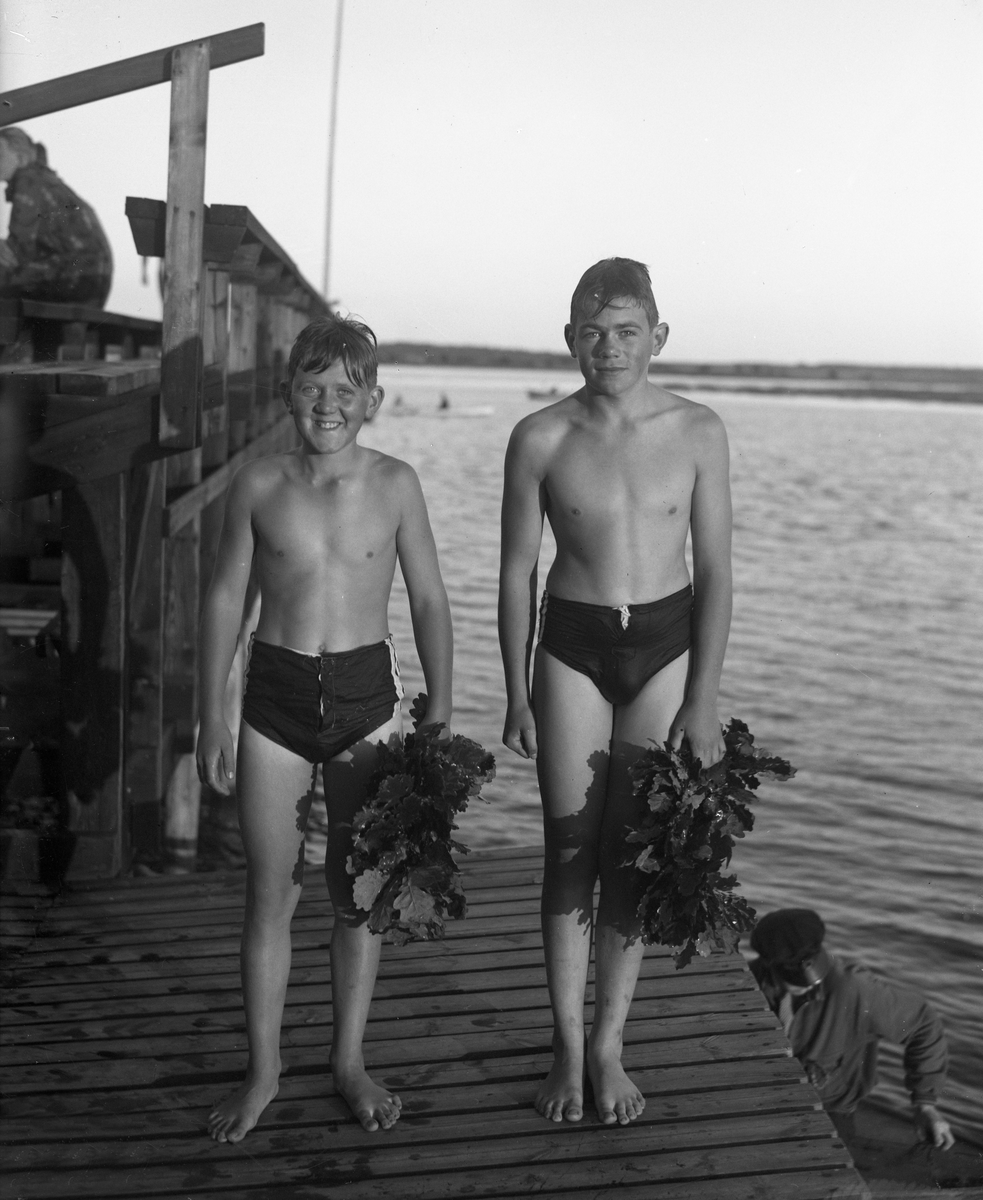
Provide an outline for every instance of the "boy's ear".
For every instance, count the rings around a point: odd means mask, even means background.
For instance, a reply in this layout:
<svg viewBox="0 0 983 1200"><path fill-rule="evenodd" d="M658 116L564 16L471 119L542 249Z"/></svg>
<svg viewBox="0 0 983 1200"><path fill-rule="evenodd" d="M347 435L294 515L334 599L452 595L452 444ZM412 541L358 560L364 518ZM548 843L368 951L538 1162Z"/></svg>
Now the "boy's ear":
<svg viewBox="0 0 983 1200"><path fill-rule="evenodd" d="M571 357L576 358L577 356L575 348L575 331L573 326L568 323L564 329L564 337Z"/></svg>
<svg viewBox="0 0 983 1200"><path fill-rule="evenodd" d="M669 328L668 324L664 322L660 322L652 331L652 355L657 356L665 345L669 335Z"/></svg>
<svg viewBox="0 0 983 1200"><path fill-rule="evenodd" d="M290 385L288 381L282 381L279 386L281 397L287 409L291 409L290 397L291 393Z"/></svg>
<svg viewBox="0 0 983 1200"><path fill-rule="evenodd" d="M377 385L370 390L367 411L367 415L374 415L380 407L385 397L385 393L382 387Z"/></svg>

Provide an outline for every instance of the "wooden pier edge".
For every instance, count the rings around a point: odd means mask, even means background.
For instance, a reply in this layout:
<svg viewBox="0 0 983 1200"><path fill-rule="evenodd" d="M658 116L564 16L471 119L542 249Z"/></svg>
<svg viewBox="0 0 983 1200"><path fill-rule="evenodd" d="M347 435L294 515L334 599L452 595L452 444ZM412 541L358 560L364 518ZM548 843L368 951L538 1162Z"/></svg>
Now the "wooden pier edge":
<svg viewBox="0 0 983 1200"><path fill-rule="evenodd" d="M203 1133L208 1108L242 1076L245 1053L237 955L244 880L240 871L87 884L46 900L38 895L5 896L5 927L16 946L7 963L2 1039L4 1195L44 1200L70 1196L192 1198L331 1196L333 1200L541 1197L657 1197L661 1200L822 1200L868 1194L740 956L715 956L677 972L667 952L647 953L625 1033L625 1064L648 1098L644 1116L627 1128L602 1126L590 1110L580 1125L545 1123L532 1108L535 1087L549 1065L551 1025L538 914L542 867L539 847L519 847L473 854L461 865L470 904L467 920L451 923L445 941L385 948L364 1044L368 1069L403 1099L403 1117L392 1132L365 1134L335 1093L326 1064L331 1033L329 943L332 919L321 871L310 868L294 924L294 959L282 1034L285 1070L279 1095L255 1130L238 1146L214 1144Z"/></svg>

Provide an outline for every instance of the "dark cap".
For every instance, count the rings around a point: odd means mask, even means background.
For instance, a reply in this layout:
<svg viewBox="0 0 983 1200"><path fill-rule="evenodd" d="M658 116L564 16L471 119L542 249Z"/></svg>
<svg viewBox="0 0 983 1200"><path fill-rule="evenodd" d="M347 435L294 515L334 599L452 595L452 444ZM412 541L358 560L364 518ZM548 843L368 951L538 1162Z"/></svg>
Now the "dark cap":
<svg viewBox="0 0 983 1200"><path fill-rule="evenodd" d="M755 926L750 939L751 948L769 963L795 964L816 956L821 948L825 933L824 922L814 910L789 908L777 910L764 916Z"/></svg>

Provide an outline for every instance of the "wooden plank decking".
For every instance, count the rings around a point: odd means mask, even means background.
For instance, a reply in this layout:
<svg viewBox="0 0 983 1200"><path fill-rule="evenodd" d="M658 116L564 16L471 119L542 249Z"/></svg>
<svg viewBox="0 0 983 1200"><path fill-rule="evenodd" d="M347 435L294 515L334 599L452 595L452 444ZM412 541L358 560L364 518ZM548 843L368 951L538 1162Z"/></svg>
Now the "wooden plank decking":
<svg viewBox="0 0 983 1200"><path fill-rule="evenodd" d="M313 868L294 922L294 958L282 1038L285 1069L279 1096L256 1129L239 1146L213 1144L203 1133L208 1107L242 1076L245 1054L237 956L244 881L241 872L118 882L70 892L45 907L32 897L7 897L8 956L3 1021L3 1197L222 1197L324 1197L347 1200L619 1196L668 1200L817 1200L867 1194L740 957L714 957L677 972L666 954L652 950L646 957L626 1033L625 1062L649 1100L643 1118L628 1128L604 1127L590 1114L580 1125L548 1125L531 1108L536 1083L548 1067L551 1026L538 917L541 852L532 848L475 854L464 864L470 916L451 924L446 942L385 948L364 1048L369 1071L403 1098L403 1118L392 1132L365 1134L335 1094L326 1065L331 1026L328 944L332 919L324 885Z"/></svg>

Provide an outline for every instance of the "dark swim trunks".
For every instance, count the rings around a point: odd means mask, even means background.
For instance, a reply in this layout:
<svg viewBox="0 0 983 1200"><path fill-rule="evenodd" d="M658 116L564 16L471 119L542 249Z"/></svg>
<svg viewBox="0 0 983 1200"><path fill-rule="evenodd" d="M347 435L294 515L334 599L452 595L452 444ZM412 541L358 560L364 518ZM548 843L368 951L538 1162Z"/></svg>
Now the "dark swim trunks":
<svg viewBox="0 0 983 1200"><path fill-rule="evenodd" d="M558 598L544 592L540 616L540 645L559 661L590 678L604 698L613 705L629 704L651 678L690 647L693 596L691 584L677 592L650 603L615 608Z"/></svg>
<svg viewBox="0 0 983 1200"><path fill-rule="evenodd" d="M312 655L253 639L250 648L241 718L257 732L312 763L330 760L392 719L398 709L403 693L392 639L338 653Z"/></svg>

